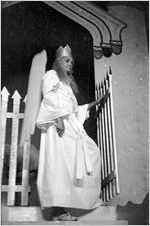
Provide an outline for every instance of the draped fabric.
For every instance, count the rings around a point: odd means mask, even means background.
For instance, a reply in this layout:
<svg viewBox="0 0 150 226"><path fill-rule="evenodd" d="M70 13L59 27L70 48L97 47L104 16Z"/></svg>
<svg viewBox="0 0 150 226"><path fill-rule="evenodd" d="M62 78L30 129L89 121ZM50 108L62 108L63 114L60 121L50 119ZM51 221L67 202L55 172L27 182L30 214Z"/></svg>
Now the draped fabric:
<svg viewBox="0 0 150 226"><path fill-rule="evenodd" d="M74 107L77 106L77 103L75 98L70 87L66 85L60 81L59 80L55 71L54 70L50 70L43 76L42 83L42 89L44 98L43 98L37 120L37 124L51 121L59 117L62 117L68 115L73 112L72 106L72 102L71 98L74 99L75 104ZM69 95L71 95L70 97L69 99Z"/></svg>
<svg viewBox="0 0 150 226"><path fill-rule="evenodd" d="M50 70L43 76L42 83L43 100L42 100L36 123L38 127L45 130L46 132L42 134L42 145L40 151L39 165L37 183L38 190L41 206L42 208L47 207L55 206L75 208L86 209L91 209L100 205L101 177L101 163L100 152L95 143L87 134L83 126L84 121L89 117L87 107L88 109L88 104L78 106L76 99L69 85L64 84L58 77L56 72L54 70ZM65 131L62 137L58 136L55 125L55 119L58 117L63 117Z"/></svg>
<svg viewBox="0 0 150 226"><path fill-rule="evenodd" d="M23 123L20 140L20 142L19 144L21 148L23 146L25 141L29 141L31 135L34 134L35 128L35 124L41 101L41 84L42 78L45 73L45 71L47 59L46 51L44 49L43 51L34 56L33 60L32 61L31 67L29 75L29 80L28 84L27 97L25 110Z"/></svg>

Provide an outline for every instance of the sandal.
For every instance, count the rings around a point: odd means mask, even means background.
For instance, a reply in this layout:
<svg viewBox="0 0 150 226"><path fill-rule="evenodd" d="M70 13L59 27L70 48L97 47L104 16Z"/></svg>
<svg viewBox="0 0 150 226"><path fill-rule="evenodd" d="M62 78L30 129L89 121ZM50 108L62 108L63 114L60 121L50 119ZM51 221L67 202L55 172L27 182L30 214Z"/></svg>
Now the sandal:
<svg viewBox="0 0 150 226"><path fill-rule="evenodd" d="M71 216L69 212L66 212L58 216L53 217L53 221L77 221L78 218L73 216Z"/></svg>

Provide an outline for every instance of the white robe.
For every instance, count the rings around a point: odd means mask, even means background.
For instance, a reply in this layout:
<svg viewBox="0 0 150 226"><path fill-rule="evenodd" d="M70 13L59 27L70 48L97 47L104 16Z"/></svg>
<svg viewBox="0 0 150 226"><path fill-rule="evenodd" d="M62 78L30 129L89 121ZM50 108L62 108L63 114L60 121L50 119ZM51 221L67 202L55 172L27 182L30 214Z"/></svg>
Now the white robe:
<svg viewBox="0 0 150 226"><path fill-rule="evenodd" d="M38 190L41 206L42 208L55 206L75 208L86 209L91 209L97 207L100 203L101 181L101 165L100 152L94 141L88 136L83 127L83 124L89 112L87 111L88 105L78 106L76 99L69 85L64 84L58 77L54 70L49 70L43 77L42 83L43 98L37 119L37 126L42 129L48 128L45 134L44 146L41 151L40 156L37 183ZM58 136L55 125L53 123L57 117L63 117L65 131L62 137Z"/></svg>

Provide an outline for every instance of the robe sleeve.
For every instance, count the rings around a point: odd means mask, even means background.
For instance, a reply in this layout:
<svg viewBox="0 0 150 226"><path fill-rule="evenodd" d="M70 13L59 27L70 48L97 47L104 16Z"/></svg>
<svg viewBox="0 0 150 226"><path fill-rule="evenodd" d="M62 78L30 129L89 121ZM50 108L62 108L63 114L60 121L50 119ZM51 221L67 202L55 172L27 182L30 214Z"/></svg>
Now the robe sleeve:
<svg viewBox="0 0 150 226"><path fill-rule="evenodd" d="M63 101L60 97L59 87L60 85L60 81L55 71L53 70L49 70L43 77L42 84L43 100L42 100L39 112L36 123L37 127L44 129L44 127L47 128L47 125L52 123L54 122L56 118L62 117L67 115L70 113L67 109L63 108L61 102Z"/></svg>
<svg viewBox="0 0 150 226"><path fill-rule="evenodd" d="M50 92L56 90L58 88L60 80L59 79L55 71L53 70L51 70L47 72L46 73L43 77L42 82L42 88L43 96L44 96Z"/></svg>
<svg viewBox="0 0 150 226"><path fill-rule="evenodd" d="M89 118L89 110L87 110L88 108L88 104L84 104L86 105L79 105L77 109L77 115L78 119L82 125L83 123L84 125L85 120Z"/></svg>

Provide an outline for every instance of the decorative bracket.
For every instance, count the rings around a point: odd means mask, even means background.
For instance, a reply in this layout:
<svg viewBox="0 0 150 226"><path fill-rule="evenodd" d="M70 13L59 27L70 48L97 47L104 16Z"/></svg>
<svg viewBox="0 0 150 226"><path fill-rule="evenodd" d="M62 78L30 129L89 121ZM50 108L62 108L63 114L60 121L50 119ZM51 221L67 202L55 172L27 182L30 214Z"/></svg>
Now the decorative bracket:
<svg viewBox="0 0 150 226"><path fill-rule="evenodd" d="M126 28L127 25L123 22L119 20L105 11L95 6L92 2L84 1L43 1L43 2L57 11L58 11L69 18L82 26L88 30L91 35L93 39L93 51L94 57L99 60L102 56L109 57L114 53L115 55L119 55L122 51L122 47L123 45L121 37L121 33L124 28ZM8 2L10 1L2 1L2 8L10 6L17 3L20 3L20 1Z"/></svg>
<svg viewBox="0 0 150 226"><path fill-rule="evenodd" d="M105 11L101 9L96 7L93 3L85 1L71 1L73 2L67 1L44 1L45 3L66 16L72 20L76 22L88 30L92 36L93 40L93 49L94 57L99 60L102 56L109 57L114 53L114 54L119 55L122 51L122 46L123 46L121 38L121 34L122 30L126 27L126 24L123 22L114 17Z"/></svg>

